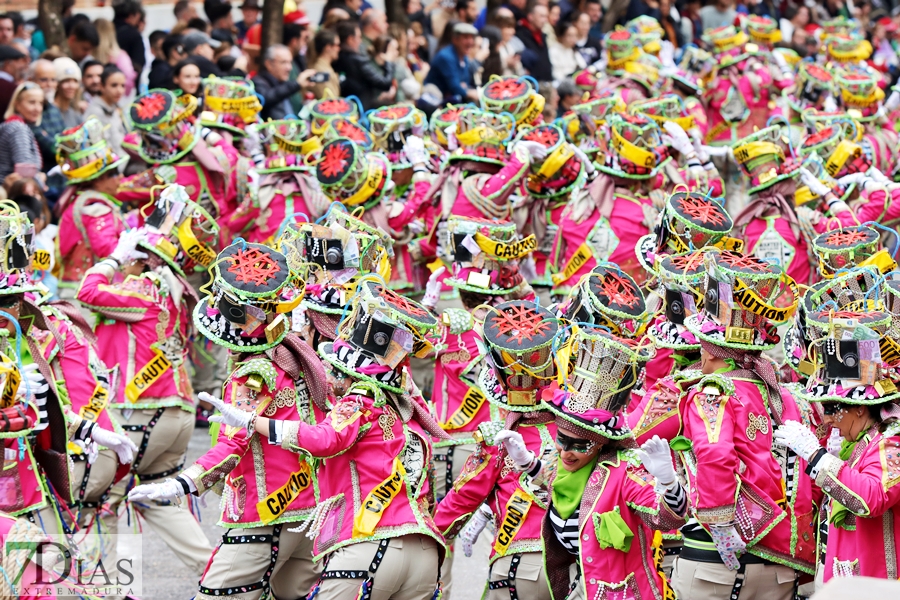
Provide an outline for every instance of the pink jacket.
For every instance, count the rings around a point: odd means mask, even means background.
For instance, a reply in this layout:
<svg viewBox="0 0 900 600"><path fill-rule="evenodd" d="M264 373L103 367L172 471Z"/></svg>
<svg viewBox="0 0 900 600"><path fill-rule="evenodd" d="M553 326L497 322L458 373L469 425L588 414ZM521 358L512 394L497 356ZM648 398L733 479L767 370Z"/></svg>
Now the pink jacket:
<svg viewBox="0 0 900 600"><path fill-rule="evenodd" d="M814 270L810 263L807 252L808 245L802 235L796 238L787 220L777 215L767 217L757 218L749 222L744 229L745 252L764 259L773 260L787 272L796 282L804 285L811 281Z"/></svg>
<svg viewBox="0 0 900 600"><path fill-rule="evenodd" d="M224 485L220 526L227 528L248 528L305 520L317 505L315 469L304 455L284 446L270 444L267 439L255 433L248 439L244 430L235 432L223 425L219 430L215 445L180 475L193 480L199 495L222 481ZM315 422L315 415L304 383L295 381L275 362L264 354L255 356L235 365L236 369L225 383L223 400L239 406L247 397L256 402L257 411L268 418L293 422ZM262 379L262 387L254 400L247 382L250 377Z"/></svg>
<svg viewBox="0 0 900 600"><path fill-rule="evenodd" d="M900 575L900 567L897 550L900 545L900 485L900 427L893 423L884 434L872 430L869 434L871 442L859 442L849 460L841 464L837 470L827 469L820 471L816 481L832 501L832 515L846 507L841 527L833 523L829 526L824 577L826 582L835 576L862 576L896 580Z"/></svg>
<svg viewBox="0 0 900 600"><path fill-rule="evenodd" d="M428 473L432 457L431 437L414 417L404 422L401 416L378 391L378 399L357 393L344 396L317 426L299 422L296 439L291 442L316 458L324 459L317 473L320 495L325 501L320 505L314 545L315 561L341 547L364 541L386 539L411 534L422 534L433 538L443 545L444 541L431 516L435 500ZM421 402L421 399L407 399L403 402ZM416 411L428 409L420 405Z"/></svg>
<svg viewBox="0 0 900 600"><path fill-rule="evenodd" d="M427 200L431 183L427 180L419 180L403 189L391 207L388 222L391 236L395 241L391 269L391 277L389 283L391 289L404 293L415 293L424 291L430 272L420 254L414 255L419 249L407 228L414 220L423 218L423 206Z"/></svg>
<svg viewBox="0 0 900 600"><path fill-rule="evenodd" d="M751 371L732 371L724 374L708 375L691 388L682 407L684 434L692 443L692 449L681 453L690 484L691 508L698 521L705 526L734 522L750 553L810 574L814 573L815 549L814 496L810 479L804 473L806 462L797 457L792 469L783 470L771 451L774 429L786 420L801 421L801 413L794 399L784 390L780 404L767 398L762 384Z"/></svg>
<svg viewBox="0 0 900 600"><path fill-rule="evenodd" d="M532 480L527 474L518 471L512 463L502 445L478 444L451 489L440 503L434 517L435 523L448 539L455 537L482 503L487 502L493 512L496 531L490 557L490 563L505 555L526 552L542 552L541 529L549 498L545 481ZM512 429L522 434L526 447L540 457L553 455L556 432L555 422L531 425L518 422Z"/></svg>
<svg viewBox="0 0 900 600"><path fill-rule="evenodd" d="M479 364L478 360L480 353L477 346L480 336L473 328L458 334L446 333L446 347L438 353L435 365L434 385L431 397L435 415L442 428L458 443L474 443L472 435L480 423L491 419L491 405L476 383Z"/></svg>
<svg viewBox="0 0 900 600"><path fill-rule="evenodd" d="M47 492L43 478L39 475L38 466L33 455L32 446L33 438L7 438L0 440L0 446L3 450L5 456L4 463L8 465L13 462L14 467L2 470L3 475L0 479L0 511L16 516L47 506ZM34 418L35 412L29 408L29 412Z"/></svg>
<svg viewBox="0 0 900 600"><path fill-rule="evenodd" d="M657 434L663 440L670 441L682 433L682 423L680 410L682 394L681 388L673 375L669 375L656 381L647 388L647 392L638 404L626 414L628 425L632 432L639 446Z"/></svg>
<svg viewBox="0 0 900 600"><path fill-rule="evenodd" d="M305 215L310 223L322 216L319 210L313 208L307 198L313 194L321 195L316 184L314 188L308 181L309 175L301 173L286 172L263 175L259 185L258 200L252 207L247 200L228 217L227 230L234 236L240 236L250 243L272 243L278 233L280 227L287 217L296 215L295 220L302 220L300 214Z"/></svg>
<svg viewBox="0 0 900 600"><path fill-rule="evenodd" d="M508 196L515 188L519 182L528 172L529 163L512 153L509 158L509 162L495 174L486 178L479 192L485 199L493 202L499 206L508 205ZM458 187L455 201L452 206L450 214L466 217L483 218L489 218L493 215L485 215L467 196L465 190L465 184L463 180ZM479 175L469 175L469 177L479 177Z"/></svg>
<svg viewBox="0 0 900 600"><path fill-rule="evenodd" d="M75 192L73 197L67 202L60 217L59 232L57 239L59 254L58 264L62 265L62 274L60 278L60 287L77 287L87 270L101 259L109 255L115 247L122 232L127 228L124 222L119 202L110 196L91 191Z"/></svg>
<svg viewBox="0 0 900 600"><path fill-rule="evenodd" d="M734 79L723 77L718 77L712 81L704 94L704 99L708 109L709 121L706 142L717 142L730 144L752 133L756 129L764 128L772 112L768 105L771 98L770 88L772 79L767 66L755 61L744 61L741 74ZM722 113L725 107L740 102L746 112L746 116L732 125L724 120Z"/></svg>
<svg viewBox="0 0 900 600"><path fill-rule="evenodd" d="M654 479L641 465L634 451L610 449L601 451L595 468L589 478L579 509L579 554L577 558L582 572L578 584L582 589L582 597L597 600L618 600L624 598L664 598L667 585L661 571L661 540L653 531L679 529L685 522L684 518L673 513L654 489ZM562 547L553 531L548 517L543 520L543 536L545 547L545 566L553 600L562 600L567 597L569 579L568 565L577 559ZM634 535L627 552L601 542L603 515L615 512Z"/></svg>
<svg viewBox="0 0 900 600"><path fill-rule="evenodd" d="M77 295L78 300L105 317L96 327L100 357L107 366L118 366L118 391L111 404L116 408L129 408L140 409L177 406L190 412L195 410L193 392L187 367L189 342L193 327L188 302L189 290L183 289L180 305L176 305L173 295L164 279L154 272L125 278L117 272L112 283L104 272L91 271L85 278Z"/></svg>

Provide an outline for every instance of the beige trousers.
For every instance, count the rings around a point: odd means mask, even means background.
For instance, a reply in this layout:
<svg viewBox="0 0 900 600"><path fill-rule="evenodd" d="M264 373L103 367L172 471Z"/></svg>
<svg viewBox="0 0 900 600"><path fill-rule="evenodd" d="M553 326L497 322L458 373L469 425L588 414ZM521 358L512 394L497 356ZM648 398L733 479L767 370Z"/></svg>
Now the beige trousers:
<svg viewBox="0 0 900 600"><path fill-rule="evenodd" d="M271 568L269 583L274 598L281 600L295 600L305 598L314 586L321 572L321 565L313 562L313 541L306 537L306 532L298 533L287 530L296 527L297 523L282 524L277 542L271 543L266 542L231 544L220 543L213 554L206 572L200 582L200 590L196 596L197 600L216 598L212 590L220 590L249 585L262 581L265 573ZM226 534L228 538L244 536L273 535L274 526L243 529L231 529ZM262 588L249 592L230 595L229 600L255 600L263 594ZM271 562L273 544L277 547L277 557L273 567Z"/></svg>
<svg viewBox="0 0 900 600"><path fill-rule="evenodd" d="M490 576L490 582L507 580L513 558L520 557L513 583L519 600L551 600L550 590L545 575L542 552L531 552L501 557L491 565ZM488 600L511 600L509 588L501 588L488 591Z"/></svg>
<svg viewBox="0 0 900 600"><path fill-rule="evenodd" d="M91 464L83 500L85 502L99 502L103 496L110 488L114 482L119 459L113 450L106 449L99 452L95 462ZM71 480L72 495L77 500L88 464L86 460L72 461ZM91 515L96 509L83 508L82 517L86 514ZM80 518L80 524L84 524L84 519Z"/></svg>
<svg viewBox="0 0 900 600"><path fill-rule="evenodd" d="M429 537L415 534L392 539L374 576L371 600L431 600L437 585L439 554L437 541ZM380 543L368 541L354 544L338 549L329 556L325 571L358 570L368 570ZM319 585L317 600L355 600L363 583L362 579L323 579Z"/></svg>
<svg viewBox="0 0 900 600"><path fill-rule="evenodd" d="M678 598L693 600L730 600L737 572L730 570L722 564L690 561L678 557L675 561L671 584ZM795 571L787 566L766 564L750 564L746 565L744 582L740 594L740 600L791 600L794 591Z"/></svg>

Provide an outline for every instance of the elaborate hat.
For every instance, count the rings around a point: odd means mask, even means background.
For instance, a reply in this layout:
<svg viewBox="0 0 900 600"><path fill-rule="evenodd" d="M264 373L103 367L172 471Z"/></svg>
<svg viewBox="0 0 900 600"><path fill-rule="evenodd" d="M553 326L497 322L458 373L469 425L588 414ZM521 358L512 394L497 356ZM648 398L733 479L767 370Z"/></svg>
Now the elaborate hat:
<svg viewBox="0 0 900 600"><path fill-rule="evenodd" d="M549 390L551 396L543 405L557 415L557 424L576 429L585 438L597 441L628 438L631 434L623 411L630 401L632 388L638 386L642 367L653 355L652 346L648 343L616 337L600 327L572 325L570 334L564 343L559 343L555 353L558 372L557 385Z"/></svg>
<svg viewBox="0 0 900 600"><path fill-rule="evenodd" d="M487 112L511 114L518 125L530 125L541 115L545 104L545 98L537 92L537 83L529 76L513 77L504 77L493 75L487 85L481 89L481 104Z"/></svg>
<svg viewBox="0 0 900 600"><path fill-rule="evenodd" d="M193 149L199 138L200 122L192 117L197 107L197 99L189 94L176 95L169 90L153 89L135 99L130 108L130 117L133 125L140 135L141 143L135 150L143 160L149 164L172 163L180 159Z"/></svg>
<svg viewBox="0 0 900 600"><path fill-rule="evenodd" d="M827 96L835 92L835 84L834 77L830 71L812 61L801 61L798 65L796 75L793 86L785 89L782 94L794 111L801 114L808 107L819 108L824 107L824 102Z"/></svg>
<svg viewBox="0 0 900 600"><path fill-rule="evenodd" d="M127 162L128 157L117 157L103 135L103 124L95 117L88 117L84 123L68 129L56 136L56 159L68 184L76 184L95 179Z"/></svg>
<svg viewBox="0 0 900 600"><path fill-rule="evenodd" d="M520 240L515 223L509 221L450 215L447 226L449 248L445 254L453 259L449 275L445 280L445 284L470 292L488 295L505 295L520 289L525 283L518 267L518 261L532 252L537 246L533 235Z"/></svg>
<svg viewBox="0 0 900 600"><path fill-rule="evenodd" d="M374 146L374 141L369 131L358 122L348 119L339 117L331 119L325 126L325 130L321 137L323 143L327 143L336 139L343 137L351 140L367 151L371 151Z"/></svg>
<svg viewBox="0 0 900 600"><path fill-rule="evenodd" d="M799 157L805 157L815 154L822 159L825 173L832 179L837 179L853 173L865 173L871 166L871 161L864 149L857 141L862 137L862 129L855 121L848 119L832 120L831 122L819 128L817 132L806 137L798 150Z"/></svg>
<svg viewBox="0 0 900 600"><path fill-rule="evenodd" d="M743 174L748 178L750 187L748 193L753 194L769 187L781 181L797 176L799 172L799 163L795 161L792 155L789 141L781 126L776 125L759 130L733 143L735 160Z"/></svg>
<svg viewBox="0 0 900 600"><path fill-rule="evenodd" d="M32 433L35 422L28 405L18 393L22 380L22 376L17 365L17 361L0 352L0 438L15 438L24 437Z"/></svg>
<svg viewBox="0 0 900 600"><path fill-rule="evenodd" d="M352 378L365 381L384 389L400 394L405 393L405 369L401 368L409 356L423 356L434 348L426 335L438 326L438 319L423 306L390 290L381 278L371 277L361 281L356 293L351 300L348 314L341 322L336 340L319 345L319 353L326 362Z"/></svg>
<svg viewBox="0 0 900 600"><path fill-rule="evenodd" d="M744 46L749 40L749 36L743 31L731 24L720 27L708 30L703 33L701 37L702 41L706 43L712 53L721 58L725 55L737 56L743 54Z"/></svg>
<svg viewBox="0 0 900 600"><path fill-rule="evenodd" d="M607 71L618 71L622 70L627 62L635 61L640 57L641 51L640 43L634 33L625 29L619 28L615 30L607 33L604 38L604 45L607 51L608 56Z"/></svg>
<svg viewBox="0 0 900 600"><path fill-rule="evenodd" d="M309 171L310 167L306 159L321 149L321 143L318 137L314 136L310 137L308 127L305 121L294 119L272 120L259 124L256 129L266 153L266 157L264 165L256 170L261 174L291 171Z"/></svg>
<svg viewBox="0 0 900 600"><path fill-rule="evenodd" d="M729 251L709 251L704 258L707 274L705 283L703 308L697 315L685 318L685 325L699 339L720 346L746 350L763 350L773 348L779 341L775 324L785 322L795 313L799 297L798 289L794 281L778 267L756 258Z"/></svg>
<svg viewBox="0 0 900 600"><path fill-rule="evenodd" d="M178 273L183 276L197 272L203 272L216 258L216 247L218 243L219 227L214 219L201 207L190 199L184 187L177 184L171 184L155 194L151 193L151 202L141 209L144 215L143 236L138 245L152 252L161 258Z"/></svg>
<svg viewBox="0 0 900 600"><path fill-rule="evenodd" d="M782 37L778 22L766 16L750 15L744 20L744 24L752 42L771 48L773 44L781 41Z"/></svg>
<svg viewBox="0 0 900 600"><path fill-rule="evenodd" d="M861 29L861 24L858 20L849 18L842 15L833 19L827 20L820 23L821 28L824 35L842 35L855 37L859 37Z"/></svg>
<svg viewBox="0 0 900 600"><path fill-rule="evenodd" d="M855 69L848 72L843 72L837 76L837 84L840 90L842 106L850 117L861 122L867 122L875 119L879 108L885 96L884 90L879 86L880 76L877 72L866 69Z"/></svg>
<svg viewBox="0 0 900 600"><path fill-rule="evenodd" d="M819 268L822 275L827 278L832 278L837 271L859 267L875 267L881 272L886 273L892 271L896 268L896 263L887 250L880 250L880 235L878 231L871 227L864 225L858 225L827 232L818 236L813 243L813 249L819 260Z"/></svg>
<svg viewBox="0 0 900 600"><path fill-rule="evenodd" d="M489 310L484 322L484 340L488 350L488 363L481 373L479 383L488 398L493 404L514 412L530 412L541 409L539 392L554 380L556 371L552 350L553 342L559 330L559 324L551 313L534 302L518 300L500 304Z"/></svg>
<svg viewBox="0 0 900 600"><path fill-rule="evenodd" d="M617 336L631 338L641 336L650 318L642 291L636 282L613 263L601 263L582 280L565 307L564 313L567 320L581 324L590 324L605 327Z"/></svg>
<svg viewBox="0 0 900 600"><path fill-rule="evenodd" d="M641 115L655 121L661 128L666 121L674 122L687 132L694 124L694 119L685 106L681 97L671 93L654 98L632 103L628 108L628 113Z"/></svg>
<svg viewBox="0 0 900 600"><path fill-rule="evenodd" d="M259 120L259 113L263 107L258 96L255 92L253 82L248 79L219 78L213 75L203 80L204 105L200 117L201 125L207 127L224 129L238 136L246 136L245 127Z"/></svg>
<svg viewBox="0 0 900 600"><path fill-rule="evenodd" d="M340 202L349 207L362 206L368 208L377 204L389 189L388 185L391 179L391 164L382 153L369 152L348 138L338 138L324 145L316 167L316 176L324 194L332 201Z"/></svg>
<svg viewBox="0 0 900 600"><path fill-rule="evenodd" d="M600 140L601 149L598 158L598 167L601 171L614 176L631 179L648 179L655 176L659 168L669 160L668 150L661 140L659 128L654 121L640 115L630 115L622 113L607 116L607 125Z"/></svg>
<svg viewBox="0 0 900 600"><path fill-rule="evenodd" d="M626 106L620 95L612 90L606 90L600 97L578 104L574 105L568 113L560 119L560 125L564 132L567 140L578 147L591 157L601 149L597 139L598 130L606 121L607 114L626 111Z"/></svg>
<svg viewBox="0 0 900 600"><path fill-rule="evenodd" d="M659 78L659 72L662 66L656 56L643 50L643 40L636 34L624 29L618 29L606 34L604 39L608 55L608 61L606 69L608 75L628 79L640 84L648 91L652 92Z"/></svg>
<svg viewBox="0 0 900 600"><path fill-rule="evenodd" d="M403 151L406 135L422 135L427 127L426 115L411 104L396 104L372 110L367 113L367 118L371 135L375 143L375 148L387 156L394 170L402 170L412 167Z"/></svg>
<svg viewBox="0 0 900 600"><path fill-rule="evenodd" d="M653 342L654 346L686 351L699 350L700 345L696 337L685 327L685 319L696 315L703 306L703 297L698 292L705 276L704 251L696 251L691 253L665 256L657 263L656 271L660 295L664 304L663 318L657 319L647 329L647 335Z"/></svg>
<svg viewBox="0 0 900 600"><path fill-rule="evenodd" d="M450 104L434 112L431 117L429 127L432 139L443 148L448 149L449 141L446 130L457 123L461 111L467 108L474 108L473 104Z"/></svg>
<svg viewBox="0 0 900 600"><path fill-rule="evenodd" d="M448 160L452 162L462 160L488 163L500 166L505 165L508 160L506 145L513 135L516 127L515 119L508 113L494 113L476 108L465 108L459 114L457 120L457 129L455 134L459 147L452 152Z"/></svg>
<svg viewBox="0 0 900 600"><path fill-rule="evenodd" d="M526 186L530 195L539 198L553 198L566 195L575 188L584 185L587 176L585 168L580 159L566 140L562 130L556 125L540 125L521 132L517 139L538 142L547 148L547 154L542 161L532 161L530 168L531 172L526 181Z"/></svg>
<svg viewBox="0 0 900 600"><path fill-rule="evenodd" d="M296 279L284 255L266 246L241 241L224 248L212 265L212 278L207 297L199 302L194 311L194 322L200 332L215 343L238 352L257 352L266 350L279 344L291 329L290 314L300 303L303 297L303 282Z"/></svg>
<svg viewBox="0 0 900 600"><path fill-rule="evenodd" d="M32 282L33 264L35 256L34 233L34 227L24 212L20 212L17 206L9 201L0 201L0 296L5 295L19 294L38 291L39 287Z"/></svg>
<svg viewBox="0 0 900 600"><path fill-rule="evenodd" d="M826 35L825 44L829 58L834 62L852 65L858 64L859 62L868 60L872 54L873 50L871 43L867 40L863 38L855 36L842 34Z"/></svg>
<svg viewBox="0 0 900 600"><path fill-rule="evenodd" d="M310 129L313 134L318 135L322 135L325 131L329 122L333 119L338 118L343 118L355 122L359 121L362 111L358 99L354 96L349 97L329 98L325 98L314 103L309 109Z"/></svg>

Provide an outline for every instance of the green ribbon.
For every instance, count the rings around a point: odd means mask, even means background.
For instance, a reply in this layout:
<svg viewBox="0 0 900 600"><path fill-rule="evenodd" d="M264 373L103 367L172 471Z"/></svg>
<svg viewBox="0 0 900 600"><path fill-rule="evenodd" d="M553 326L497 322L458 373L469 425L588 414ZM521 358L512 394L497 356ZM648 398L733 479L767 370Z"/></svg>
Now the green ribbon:
<svg viewBox="0 0 900 600"><path fill-rule="evenodd" d="M596 536L601 549L613 548L628 553L630 550L634 534L625 522L618 511L614 510L599 514L592 514Z"/></svg>

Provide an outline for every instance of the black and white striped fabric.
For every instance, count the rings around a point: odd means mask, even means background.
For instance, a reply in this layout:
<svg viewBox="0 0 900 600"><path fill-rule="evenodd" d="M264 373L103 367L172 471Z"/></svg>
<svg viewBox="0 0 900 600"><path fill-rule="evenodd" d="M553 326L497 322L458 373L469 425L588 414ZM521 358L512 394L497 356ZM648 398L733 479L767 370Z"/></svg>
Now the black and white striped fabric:
<svg viewBox="0 0 900 600"><path fill-rule="evenodd" d="M33 431L40 431L46 428L49 420L47 408L49 393L49 387L45 379L41 377L39 382L23 381L22 386L28 386L24 388L34 394L35 402L38 413L38 419Z"/></svg>
<svg viewBox="0 0 900 600"><path fill-rule="evenodd" d="M563 519L559 514L552 503L549 509L549 515L551 526L558 541L569 553L577 555L579 551L578 535L579 529L579 515L580 509L576 509L574 513L567 519Z"/></svg>
<svg viewBox="0 0 900 600"><path fill-rule="evenodd" d="M681 516L685 514L687 509L687 496L683 487L679 484L673 489L665 491L663 498L668 507L677 515Z"/></svg>

